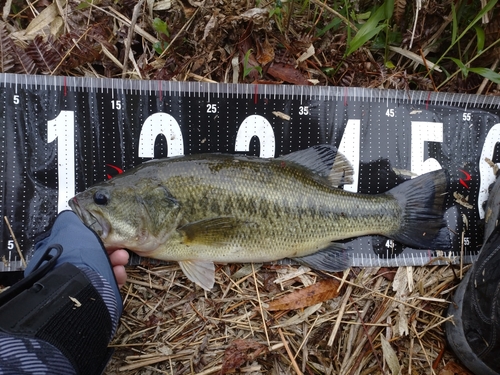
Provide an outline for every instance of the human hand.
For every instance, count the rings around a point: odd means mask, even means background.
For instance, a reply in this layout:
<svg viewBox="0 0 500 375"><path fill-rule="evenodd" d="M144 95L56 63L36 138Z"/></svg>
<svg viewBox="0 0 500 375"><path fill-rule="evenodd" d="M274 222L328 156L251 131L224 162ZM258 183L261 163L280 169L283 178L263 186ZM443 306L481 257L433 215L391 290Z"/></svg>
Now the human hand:
<svg viewBox="0 0 500 375"><path fill-rule="evenodd" d="M111 250L107 250L108 255L110 260L117 283L119 288L123 287L127 279L127 275L126 273L125 266L128 262L129 258L129 254L126 250L122 249L115 249Z"/></svg>

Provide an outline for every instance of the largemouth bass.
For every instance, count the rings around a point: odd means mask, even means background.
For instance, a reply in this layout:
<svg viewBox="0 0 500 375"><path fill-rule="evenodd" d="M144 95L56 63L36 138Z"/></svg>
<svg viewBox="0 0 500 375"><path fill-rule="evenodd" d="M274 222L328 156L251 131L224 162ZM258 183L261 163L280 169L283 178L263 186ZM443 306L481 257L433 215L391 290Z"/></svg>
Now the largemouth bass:
<svg viewBox="0 0 500 375"><path fill-rule="evenodd" d="M352 168L346 158L330 145L321 145L273 159L223 154L210 154L175 157L150 161L76 195L69 204L85 223L99 235L107 248L126 248L142 256L177 262L187 277L208 291L214 286L214 263L268 262L285 258L292 258L315 269L334 271L346 269L349 265L349 258L342 245L332 241L366 235L383 235L413 248L444 249L451 247L443 214L444 197L447 187L447 177L444 171L432 172L402 183L384 194L372 195L352 193L338 187L352 179Z"/></svg>

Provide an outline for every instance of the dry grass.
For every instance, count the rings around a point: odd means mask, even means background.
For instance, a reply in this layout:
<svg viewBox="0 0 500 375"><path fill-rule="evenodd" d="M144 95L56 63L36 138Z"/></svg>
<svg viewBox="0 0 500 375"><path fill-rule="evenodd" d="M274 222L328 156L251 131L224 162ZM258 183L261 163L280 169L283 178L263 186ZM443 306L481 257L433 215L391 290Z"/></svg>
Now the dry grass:
<svg viewBox="0 0 500 375"><path fill-rule="evenodd" d="M128 269L129 280L123 291L125 310L116 338L111 344L117 349L106 374L218 374L226 371L249 374L343 374L347 375L386 374L435 374L447 375L461 372L449 372L451 367L457 368L451 353L447 351L443 332L444 314L449 298L457 283L459 271L450 266L350 269L343 274L323 275L302 267L266 265L255 268L248 265L221 266L216 273L217 284L213 292L207 293L188 281L176 265L151 265ZM267 311L268 303L283 295L291 295L325 277L335 278L341 282L339 296L300 310Z"/></svg>

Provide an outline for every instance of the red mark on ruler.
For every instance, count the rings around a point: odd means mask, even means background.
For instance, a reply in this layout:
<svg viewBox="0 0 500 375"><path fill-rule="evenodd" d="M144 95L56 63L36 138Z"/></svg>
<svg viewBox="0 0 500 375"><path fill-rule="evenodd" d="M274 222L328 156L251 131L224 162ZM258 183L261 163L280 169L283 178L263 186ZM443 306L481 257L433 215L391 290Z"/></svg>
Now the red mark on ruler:
<svg viewBox="0 0 500 375"><path fill-rule="evenodd" d="M459 179L461 185L468 189L470 189L466 181L471 181L472 179L471 175L467 172L465 170L461 170L460 168L460 172L462 172L465 176L465 180L461 178L460 177L460 181Z"/></svg>
<svg viewBox="0 0 500 375"><path fill-rule="evenodd" d="M67 89L66 76L62 77L64 78L64 89L63 93L64 91L64 95L65 97L67 93Z"/></svg>
<svg viewBox="0 0 500 375"><path fill-rule="evenodd" d="M162 80L158 81L158 83L159 97L160 101L162 101L162 81L160 81Z"/></svg>
<svg viewBox="0 0 500 375"><path fill-rule="evenodd" d="M257 104L258 102L258 86L256 83L254 86L254 104Z"/></svg>
<svg viewBox="0 0 500 375"><path fill-rule="evenodd" d="M431 93L430 91L428 94L428 96L426 102L426 111L428 108L430 99Z"/></svg>
<svg viewBox="0 0 500 375"><path fill-rule="evenodd" d="M117 174L122 174L123 172L124 171L120 168L114 165L110 164L107 164L105 165L111 168L117 172ZM110 179L113 177L111 174L107 174L107 178Z"/></svg>

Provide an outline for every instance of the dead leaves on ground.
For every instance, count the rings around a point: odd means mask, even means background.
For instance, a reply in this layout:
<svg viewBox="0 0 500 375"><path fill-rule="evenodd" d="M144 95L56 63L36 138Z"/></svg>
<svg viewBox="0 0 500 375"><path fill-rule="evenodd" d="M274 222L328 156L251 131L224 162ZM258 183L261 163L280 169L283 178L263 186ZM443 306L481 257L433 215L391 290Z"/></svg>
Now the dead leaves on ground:
<svg viewBox="0 0 500 375"><path fill-rule="evenodd" d="M309 307L336 297L339 295L339 287L340 283L334 279L324 279L310 286L300 289L268 303L267 311L288 310L294 310Z"/></svg>
<svg viewBox="0 0 500 375"><path fill-rule="evenodd" d="M267 345L250 340L236 339L225 349L222 368L219 374L223 375L232 370L236 370L237 369L247 362L251 362L259 356L268 353Z"/></svg>
<svg viewBox="0 0 500 375"><path fill-rule="evenodd" d="M112 345L117 350L106 374L145 375L152 371L179 375L196 374L263 373L288 374L372 374L397 372L426 375L433 372L437 375L469 375L455 370L449 362L457 361L446 348L443 327L446 318L442 315L456 280L453 268L441 266L361 269L353 269L341 275L330 275L321 279L318 274L304 267L275 266L269 265L256 268L238 265L222 266L216 276L218 287L206 294L187 281L176 265L150 267L128 269L129 279L124 292L125 306L121 324ZM339 292L339 283L345 285Z"/></svg>
<svg viewBox="0 0 500 375"><path fill-rule="evenodd" d="M158 0L144 1L131 34L129 31L137 1L125 0L118 2L110 0L59 0L55 2L42 0L20 9L15 1L10 11L5 12L0 25L0 72L31 74L60 74L76 76L121 77L136 79L186 80L190 79L232 83L357 86L407 89L410 82L423 91L432 87L430 79L408 69L389 71L384 65L385 54L361 49L350 56L345 57L348 29L342 22L332 28L335 16L312 1L305 7L294 6L289 2L262 2L257 5L253 2L216 1ZM164 27L158 29L158 19Z"/></svg>

